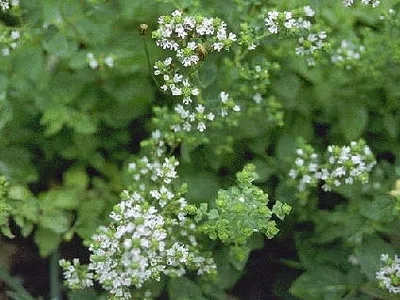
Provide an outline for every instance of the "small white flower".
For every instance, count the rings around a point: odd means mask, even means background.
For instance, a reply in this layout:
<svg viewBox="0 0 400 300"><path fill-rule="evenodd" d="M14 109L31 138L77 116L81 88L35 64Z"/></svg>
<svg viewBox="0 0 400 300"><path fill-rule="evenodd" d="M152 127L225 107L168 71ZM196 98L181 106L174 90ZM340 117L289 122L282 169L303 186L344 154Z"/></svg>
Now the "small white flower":
<svg viewBox="0 0 400 300"><path fill-rule="evenodd" d="M112 56L107 56L105 59L105 63L108 67L112 68L114 65L114 60Z"/></svg>
<svg viewBox="0 0 400 300"><path fill-rule="evenodd" d="M305 15L309 17L313 17L315 15L315 11L309 6L304 6L303 8Z"/></svg>
<svg viewBox="0 0 400 300"><path fill-rule="evenodd" d="M201 132L205 131L206 127L205 123L203 122L199 122L197 128L200 132Z"/></svg>
<svg viewBox="0 0 400 300"><path fill-rule="evenodd" d="M10 36L12 40L16 40L20 38L20 32L16 30L14 30L11 32L11 36Z"/></svg>
<svg viewBox="0 0 400 300"><path fill-rule="evenodd" d="M223 91L221 91L220 96L221 102L225 104L226 103L227 103L229 96L229 94Z"/></svg>

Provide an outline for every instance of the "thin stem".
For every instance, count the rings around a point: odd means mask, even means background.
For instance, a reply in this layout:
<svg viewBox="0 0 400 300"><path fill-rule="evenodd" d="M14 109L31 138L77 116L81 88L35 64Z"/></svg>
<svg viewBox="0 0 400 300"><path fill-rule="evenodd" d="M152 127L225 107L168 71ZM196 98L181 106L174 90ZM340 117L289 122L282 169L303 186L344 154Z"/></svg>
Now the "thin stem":
<svg viewBox="0 0 400 300"><path fill-rule="evenodd" d="M51 300L61 300L61 293L60 278L58 260L59 262L59 257L58 248L51 253L51 254L49 258L50 272L50 284L51 296Z"/></svg>
<svg viewBox="0 0 400 300"><path fill-rule="evenodd" d="M146 42L146 38L144 35L142 38L143 40L144 48L146 56L147 63L149 75L155 83L158 89L161 90L161 89L158 82L154 76L152 67L150 61L150 57L148 47Z"/></svg>

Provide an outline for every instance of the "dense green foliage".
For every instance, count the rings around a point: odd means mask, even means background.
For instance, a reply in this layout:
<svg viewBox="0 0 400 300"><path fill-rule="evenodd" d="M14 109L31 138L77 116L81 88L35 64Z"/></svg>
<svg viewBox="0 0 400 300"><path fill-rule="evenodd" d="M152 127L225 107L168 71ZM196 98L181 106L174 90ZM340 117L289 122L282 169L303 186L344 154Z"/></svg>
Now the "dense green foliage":
<svg viewBox="0 0 400 300"><path fill-rule="evenodd" d="M230 291L245 272L249 254L256 248L268 254L269 239L273 237L297 249L293 256L280 256L281 272L274 274L275 285L263 299L344 299L348 300L399 299L378 282L375 275L384 265L380 260L382 254L400 255L400 194L394 183L400 176L400 0L386 0L376 8L358 3L346 8L340 0L225 0L221 1L195 0L70 0L20 0L19 4L0 11L0 107L0 228L2 235L10 239L17 235L33 239L42 258L60 250L74 237L78 237L93 249L101 249L90 238L100 238L102 230L110 236L120 224L121 203L129 203L131 194L148 189L149 195L140 195L144 208L138 211L144 215L156 207L169 227L156 227L163 232L174 227L173 239L165 242L172 248L192 230L200 246L188 250L212 258L217 270L205 276L195 276L200 272L195 258L187 262L188 273L181 278L178 263L170 273L155 272L143 288L138 282L132 283L132 293L138 300L166 294L172 300L228 299ZM177 8L197 18L220 18L214 23L227 22L227 31L236 33L238 39L224 40L223 51L212 49L214 40L204 38L193 52L201 58L199 64L185 69L178 62L165 63L166 57L174 57L174 52L157 47L151 33L158 29L158 16L170 16ZM337 160L344 146L360 140L351 155L355 156L369 146L366 162L372 166L349 184L340 185L316 175L310 189L302 189L289 173L293 168L305 175L309 170L296 160L302 148L308 160L314 152L323 154L331 144ZM302 29L280 31L277 35L269 33L264 20L270 11L292 11L294 16L302 16L304 5L316 10L310 19L321 40L321 48L310 55L295 52ZM204 106L197 109L198 130L188 132L172 127L184 117L173 108L183 100L165 92L163 84L172 84L175 70L190 78L199 91L183 90ZM168 177L164 169L157 170L160 159L150 166L143 157L156 158L161 147L166 157L176 157L177 176ZM67 291L69 299L105 299L106 291ZM178 211L189 217L183 234L177 226ZM151 176L156 170L171 179L173 183L155 181ZM215 118L202 113L204 108L228 115L205 124ZM343 163L348 173L353 169L354 160ZM297 278L284 273L290 268L298 271ZM76 264L84 279L88 268ZM303 40L300 46L307 50L313 44ZM329 169L331 164L326 155L323 168ZM280 14L277 21L282 27L286 18ZM100 283L108 291L113 282ZM153 37L160 40L161 32L154 32ZM329 183L329 189L324 188L322 180ZM394 275L392 285L400 285ZM72 263L63 261L65 269ZM133 246L122 243L128 250ZM137 227L143 219L137 218Z"/></svg>

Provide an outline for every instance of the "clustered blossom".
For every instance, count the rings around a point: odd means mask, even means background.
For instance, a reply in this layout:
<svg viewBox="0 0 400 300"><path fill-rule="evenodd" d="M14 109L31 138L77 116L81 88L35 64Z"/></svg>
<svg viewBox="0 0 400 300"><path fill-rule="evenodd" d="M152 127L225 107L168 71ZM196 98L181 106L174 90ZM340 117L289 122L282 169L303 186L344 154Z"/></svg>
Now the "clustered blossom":
<svg viewBox="0 0 400 300"><path fill-rule="evenodd" d="M153 32L153 36L158 46L166 50L171 50L175 52L175 57L181 64L176 63L174 57L168 57L162 61L157 61L154 66L154 75L161 77L163 82L160 85L160 89L172 96L181 98L182 102L175 105L172 114L168 120L170 129L175 133L186 133L195 130L199 132L203 132L207 129L208 123L213 121L216 117L217 111L210 111L204 105L204 101L201 100L200 89L192 83L190 74L184 69L196 65L203 60L208 52L216 51L219 52L224 49L228 49L238 39L234 33L228 33L226 29L226 23L217 18L207 18L200 16L192 16L186 15L177 10L173 12L170 16L161 16L158 20L159 28ZM232 105L233 101L223 98L221 101L221 116L224 117L232 110L237 112L240 111L240 106L236 104Z"/></svg>
<svg viewBox="0 0 400 300"><path fill-rule="evenodd" d="M376 0L361 0L361 4L362 3L366 5L372 5L373 8L375 8L379 6L380 5L380 1ZM344 5L347 7L351 6L356 2L353 0L343 0Z"/></svg>
<svg viewBox="0 0 400 300"><path fill-rule="evenodd" d="M306 60L309 66L315 66L315 56L327 47L327 35L325 31L320 31L314 32L311 21L315 14L315 11L309 6L304 6L300 12L296 12L284 11L285 12L272 11L268 12L265 22L268 32L275 35L283 33L284 34L295 34L299 36L298 41L298 45L295 49L296 54L307 58Z"/></svg>
<svg viewBox="0 0 400 300"><path fill-rule="evenodd" d="M343 184L353 184L356 180L364 184L368 182L369 178L369 174L376 163L375 159L370 149L363 141L356 142L352 141L350 146L328 146L328 155L327 162L317 174L318 178L325 181L325 184L321 187L326 191L331 190L332 186L339 186Z"/></svg>
<svg viewBox="0 0 400 300"><path fill-rule="evenodd" d="M240 106L235 103L229 95L229 94L223 91L222 91L219 96L221 103L222 108L221 109L221 116L224 117L228 116L231 111L238 112L240 112L241 108Z"/></svg>
<svg viewBox="0 0 400 300"><path fill-rule="evenodd" d="M182 104L175 105L174 110L176 114L175 122L170 128L175 132L185 131L190 132L194 127L200 132L206 131L207 122L214 120L215 116L213 112L206 112L206 108L202 105L193 100L198 96L200 92L199 88L193 86L187 78L186 78L177 70L171 66L173 58L169 57L163 61L156 62L154 68L154 75L163 77L164 82L160 88L165 92L169 93L173 96L182 97Z"/></svg>
<svg viewBox="0 0 400 300"><path fill-rule="evenodd" d="M176 52L176 55L184 67L189 67L199 63L208 51L215 51L219 52L224 49L228 49L237 39L236 35L232 32L228 33L226 29L227 24L218 18L207 18L199 16L188 16L177 10L173 12L171 16L161 16L158 20L159 28L153 32L153 38L156 39L156 44L165 50L171 50Z"/></svg>
<svg viewBox="0 0 400 300"><path fill-rule="evenodd" d="M174 132L190 132L195 128L198 132L203 132L206 130L208 122L212 122L216 117L215 113L208 111L206 107L198 101L195 101L200 93L200 89L192 85L188 78L185 78L177 69L172 66L172 58L168 57L163 61L156 62L154 66L154 75L162 77L163 81L164 81L160 88L164 91L174 96L182 98L182 102L174 106L175 117L170 129ZM220 104L221 108L220 113L221 117L226 117L231 111L238 112L241 110L240 106L233 101L226 92L222 91L219 96L221 101Z"/></svg>
<svg viewBox="0 0 400 300"><path fill-rule="evenodd" d="M325 31L321 31L317 33L311 33L304 37L303 36L298 39L298 43L299 43L298 47L296 47L295 51L297 55L303 56L307 56L308 57L307 62L309 66L314 66L315 64L315 60L313 56L320 51L324 49L325 49L326 45L325 39L326 41L327 36Z"/></svg>
<svg viewBox="0 0 400 300"><path fill-rule="evenodd" d="M381 261L385 263L385 267L382 267L376 274L376 279L379 280L379 284L381 288L386 289L391 293L400 294L400 258L396 254L394 260L390 258L388 254L381 254Z"/></svg>
<svg viewBox="0 0 400 300"><path fill-rule="evenodd" d="M331 59L332 63L339 65L343 65L346 69L351 69L353 65L357 63L361 58L361 54L365 52L365 47L361 45L359 46L347 40L342 40L341 45L335 52L335 54L331 56Z"/></svg>
<svg viewBox="0 0 400 300"><path fill-rule="evenodd" d="M272 66L268 63L264 63L264 65L256 65L253 67L244 66L240 71L240 76L247 81L244 86L244 93L252 95L252 99L256 104L260 104L264 101L264 97L267 91L267 88L270 82L269 77L270 79L270 74L269 70ZM250 86L250 90L247 88Z"/></svg>
<svg viewBox="0 0 400 300"><path fill-rule="evenodd" d="M98 65L105 65L111 68L114 66L114 57L111 55L106 56L103 60L102 58L98 59L97 60L93 53L89 52L86 56L86 59L91 69L96 69L100 66Z"/></svg>
<svg viewBox="0 0 400 300"><path fill-rule="evenodd" d="M369 179L369 174L376 163L375 159L369 147L362 141L356 142L352 141L350 146L329 146L325 164L318 164L318 157L314 152L312 147L305 150L301 149L297 149L297 157L295 161L295 168L290 170L289 175L292 179L299 180L298 191L304 191L307 186L316 186L319 180L323 180L322 190L329 191L335 186L336 187L346 184L352 184L357 181L363 184L367 183Z"/></svg>
<svg viewBox="0 0 400 300"><path fill-rule="evenodd" d="M280 12L276 11L271 11L267 13L267 16L264 21L268 31L272 34L277 34L282 31L286 33L292 32L301 29L310 30L312 26L310 19L315 15L315 11L309 6L304 6L302 12L297 14L289 11Z"/></svg>
<svg viewBox="0 0 400 300"><path fill-rule="evenodd" d="M5 30L1 33L0 34L0 42L1 52L3 56L9 56L12 50L18 47L19 44L21 40L22 36L21 32L15 29L13 30Z"/></svg>
<svg viewBox="0 0 400 300"><path fill-rule="evenodd" d="M0 9L4 11L10 9L10 7L17 6L19 5L19 0L10 0L12 1L6 0L0 0Z"/></svg>
<svg viewBox="0 0 400 300"><path fill-rule="evenodd" d="M166 157L162 162L158 161L150 162L146 156L129 166L134 175L134 179L140 187L134 186L135 192L124 191L121 196L122 201L110 213L111 223L108 227L102 226L92 238L89 249L91 253L89 266L80 266L77 260L73 264L63 261L59 262L64 269L66 283L72 288L82 288L92 285L94 279L112 295L120 299L132 299L131 288L141 289L145 283L151 280L160 280L163 275L177 277L183 276L187 269L197 271L198 275L215 272L216 267L213 259L200 253L197 240L195 236L196 226L193 220L188 217L188 204L182 193L181 188L176 188L177 170L178 162L172 157ZM149 181L147 185L142 185L145 180Z"/></svg>
<svg viewBox="0 0 400 300"><path fill-rule="evenodd" d="M158 76L162 76L164 83L160 88L165 92L169 92L173 96L180 96L183 98L182 102L186 105L191 104L194 100L191 98L198 96L200 92L198 88L193 86L186 77L179 73L176 69L172 67L172 58L168 57L163 61L159 61L155 63L154 68L154 75Z"/></svg>
<svg viewBox="0 0 400 300"><path fill-rule="evenodd" d="M184 131L189 132L193 129L193 124L199 132L203 132L207 129L206 122L214 120L215 116L212 112L206 113L205 108L202 104L198 104L193 110L185 109L183 105L179 104L175 106L175 111L179 116L179 122L176 122L172 127L173 131L176 132Z"/></svg>
<svg viewBox="0 0 400 300"><path fill-rule="evenodd" d="M317 173L319 166L319 159L318 154L316 154L314 150L311 146L307 146L302 149L300 148L296 150L297 157L295 161L295 167L290 170L288 175L293 179L298 180L298 190L301 192L305 190L309 186L316 186L318 181Z"/></svg>
<svg viewBox="0 0 400 300"><path fill-rule="evenodd" d="M62 258L59 262L60 266L64 269L63 274L64 278L68 283L71 288L79 288L81 287L88 288L93 286L93 274L87 272L87 267L81 265L79 259L74 258L72 263Z"/></svg>
<svg viewBox="0 0 400 300"><path fill-rule="evenodd" d="M142 191L144 191L151 188L158 183L170 185L173 180L178 178L177 174L176 169L179 164L175 158L166 158L162 161L158 160L150 161L147 156L143 156L143 157L135 162L129 163L129 170L136 185L132 186L131 189L136 189ZM149 183L146 186L145 182Z"/></svg>

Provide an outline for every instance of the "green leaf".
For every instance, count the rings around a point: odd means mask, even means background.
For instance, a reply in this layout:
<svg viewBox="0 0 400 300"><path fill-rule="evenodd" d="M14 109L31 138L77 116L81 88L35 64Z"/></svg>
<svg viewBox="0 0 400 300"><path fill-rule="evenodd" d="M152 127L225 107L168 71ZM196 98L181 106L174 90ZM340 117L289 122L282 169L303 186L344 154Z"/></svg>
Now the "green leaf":
<svg viewBox="0 0 400 300"><path fill-rule="evenodd" d="M345 294L347 290L347 287L345 279L345 275L335 268L325 266L315 269L307 271L295 280L290 289L290 292L295 296L305 300L330 300L341 299Z"/></svg>
<svg viewBox="0 0 400 300"><path fill-rule="evenodd" d="M76 49L76 45L70 44L67 40L65 36L60 32L58 32L49 40L43 42L43 48L53 55L61 57L69 55L72 51Z"/></svg>
<svg viewBox="0 0 400 300"><path fill-rule="evenodd" d="M154 1L139 0L135 1L126 0L122 0L118 3L120 3L120 9L121 15L123 19L134 20L137 22L143 22L146 20L153 19L157 16L158 12L158 4Z"/></svg>
<svg viewBox="0 0 400 300"><path fill-rule="evenodd" d="M360 213L364 216L372 220L377 221L386 221L394 219L393 211L395 203L389 196L379 195L372 200L374 201L364 202L360 207Z"/></svg>
<svg viewBox="0 0 400 300"><path fill-rule="evenodd" d="M364 131L368 121L368 112L365 107L356 106L352 105L342 107L339 116L339 121L342 133L347 141L351 141L355 140L361 136Z"/></svg>
<svg viewBox="0 0 400 300"><path fill-rule="evenodd" d="M375 235L364 239L362 244L358 252L358 256L360 264L361 269L366 276L371 280L375 280L375 274L379 271L383 264L380 260L381 254L387 254L392 258L396 253L392 246L383 241L379 236Z"/></svg>
<svg viewBox="0 0 400 300"><path fill-rule="evenodd" d="M185 277L179 278L171 278L168 283L168 294L170 299L179 300L207 300L203 296L200 288L197 284Z"/></svg>
<svg viewBox="0 0 400 300"><path fill-rule="evenodd" d="M69 168L65 174L64 172L64 182L65 186L69 187L73 187L79 190L85 190L88 186L89 182L89 178L87 174L85 169L82 167L76 166L72 166L74 167Z"/></svg>
<svg viewBox="0 0 400 300"><path fill-rule="evenodd" d="M43 20L44 24L50 24L61 25L62 23L62 19L60 11L60 0L44 0L46 1L42 1L43 9Z"/></svg>
<svg viewBox="0 0 400 300"><path fill-rule="evenodd" d="M53 101L54 105L61 104L59 103L66 104L71 103L79 96L82 91L83 87L89 80L83 76L86 74L79 73L75 75L68 72L60 72L52 76L50 83L49 92Z"/></svg>
<svg viewBox="0 0 400 300"><path fill-rule="evenodd" d="M59 189L55 188L41 194L41 205L44 209L46 214L49 209L50 211L55 208L62 210L71 210L75 209L79 206L80 202L82 196L77 189L69 188L64 187Z"/></svg>
<svg viewBox="0 0 400 300"><path fill-rule="evenodd" d="M203 65L199 71L199 76L200 84L202 88L205 88L209 86L216 80L218 73L217 64L213 61L207 60L207 62Z"/></svg>
<svg viewBox="0 0 400 300"><path fill-rule="evenodd" d="M386 130L389 134L391 138L395 138L398 136L399 130L399 118L396 119L396 117L388 113L384 115L383 122L384 126Z"/></svg>
<svg viewBox="0 0 400 300"><path fill-rule="evenodd" d="M33 182L37 180L37 170L31 161L31 153L26 150L27 149L12 147L7 147L9 148L0 150L0 173L5 175L9 178L14 180L18 182L27 183Z"/></svg>
<svg viewBox="0 0 400 300"><path fill-rule="evenodd" d="M268 163L264 160L258 159L253 160L252 162L256 167L256 171L259 176L259 178L255 181L258 182L266 182L276 171L275 161L270 157L266 157L267 160L268 158Z"/></svg>
<svg viewBox="0 0 400 300"><path fill-rule="evenodd" d="M40 121L42 125L46 125L47 127L45 133L47 135L53 135L59 132L68 121L70 117L70 112L66 107L61 105L56 104L46 108L42 117L41 121Z"/></svg>
<svg viewBox="0 0 400 300"><path fill-rule="evenodd" d="M39 222L40 226L53 232L57 234L60 234L65 232L69 229L71 220L71 218L70 214L64 211L58 210L45 210L39 220Z"/></svg>
<svg viewBox="0 0 400 300"><path fill-rule="evenodd" d="M34 238L34 240L39 249L39 254L43 257L44 257L48 256L51 252L57 248L61 241L61 236L53 231L40 227L35 231Z"/></svg>
<svg viewBox="0 0 400 300"><path fill-rule="evenodd" d="M25 47L19 51L14 60L14 72L17 74L22 74L35 82L39 81L42 77L46 75L47 73L45 69L44 60L43 56L42 49L38 47ZM29 62L29 67L27 67L27 62Z"/></svg>
<svg viewBox="0 0 400 300"><path fill-rule="evenodd" d="M97 131L97 127L96 120L92 117L86 114L82 113L77 113L72 116L72 117L69 122L69 126L73 128L74 128L77 133L86 134L92 134L96 132Z"/></svg>
<svg viewBox="0 0 400 300"><path fill-rule="evenodd" d="M243 273L243 271L233 267L230 261L229 247L222 247L215 255L215 260L217 265L218 275L216 279L216 284L222 288L227 289L231 288L240 277Z"/></svg>
<svg viewBox="0 0 400 300"><path fill-rule="evenodd" d="M286 135L282 135L279 140L276 146L277 156L279 159L283 160L288 157L291 157L295 155L295 151L297 147L296 139L294 137Z"/></svg>

